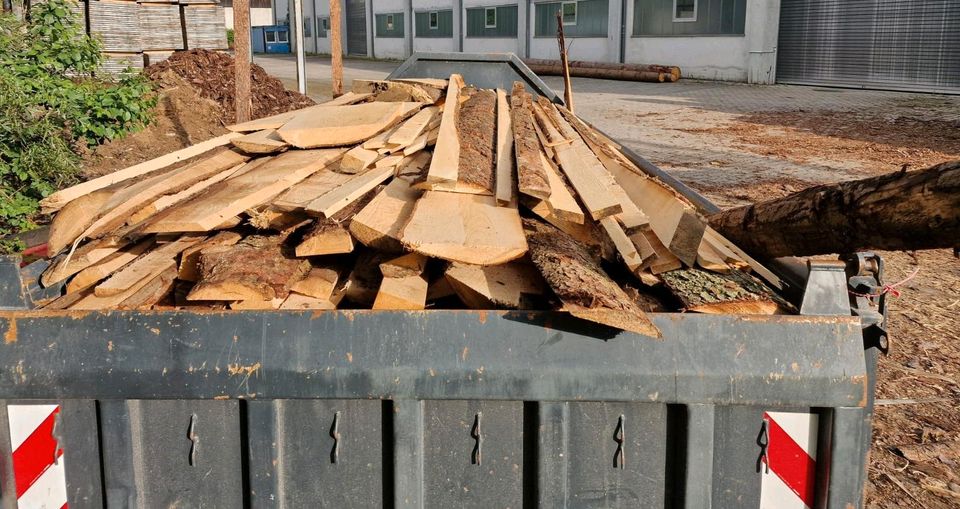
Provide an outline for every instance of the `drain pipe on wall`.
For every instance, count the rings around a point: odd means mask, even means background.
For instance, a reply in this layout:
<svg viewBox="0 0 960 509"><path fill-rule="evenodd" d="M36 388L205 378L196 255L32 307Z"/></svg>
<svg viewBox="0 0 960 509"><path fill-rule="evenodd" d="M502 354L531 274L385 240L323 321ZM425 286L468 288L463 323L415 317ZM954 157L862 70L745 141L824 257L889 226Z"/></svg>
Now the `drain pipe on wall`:
<svg viewBox="0 0 960 509"><path fill-rule="evenodd" d="M619 63L625 63L626 45L626 32L627 0L621 0L620 34L619 57Z"/></svg>
<svg viewBox="0 0 960 509"><path fill-rule="evenodd" d="M458 51L463 53L463 42L465 35L465 18L463 8L463 0L457 0L457 12L459 27L459 31L457 39L458 41Z"/></svg>
<svg viewBox="0 0 960 509"><path fill-rule="evenodd" d="M532 0L526 0L526 20L527 20L525 33L526 31L524 54L524 58L530 58L530 52L532 33L531 27L530 27L532 23L535 23L535 16L531 14L532 6Z"/></svg>
<svg viewBox="0 0 960 509"><path fill-rule="evenodd" d="M406 5L405 37L406 39L406 57L413 56L413 32L415 28L415 22L413 8L413 0L407 0Z"/></svg>

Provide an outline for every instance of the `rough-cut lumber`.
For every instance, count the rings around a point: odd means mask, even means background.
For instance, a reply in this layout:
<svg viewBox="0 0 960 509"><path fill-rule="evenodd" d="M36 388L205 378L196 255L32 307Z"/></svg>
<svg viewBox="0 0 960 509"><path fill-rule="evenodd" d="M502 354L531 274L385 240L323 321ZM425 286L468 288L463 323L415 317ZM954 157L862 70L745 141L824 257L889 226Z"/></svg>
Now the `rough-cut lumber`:
<svg viewBox="0 0 960 509"><path fill-rule="evenodd" d="M591 248L602 246L602 234L597 223L589 219L583 223L578 223L567 221L556 215L546 201L537 200L528 196L521 197L521 202L525 207L548 223L554 226L572 237L577 241Z"/></svg>
<svg viewBox="0 0 960 509"><path fill-rule="evenodd" d="M124 244L118 243L109 237L88 242L78 248L71 257L63 255L56 258L41 276L40 281L44 287L49 287L100 261L124 247Z"/></svg>
<svg viewBox="0 0 960 509"><path fill-rule="evenodd" d="M401 233L415 207L416 203L422 192L414 188L405 180L401 178L397 178L392 181L358 213L352 219L349 226L350 233L361 243L372 248L388 252L399 252L403 249L400 240Z"/></svg>
<svg viewBox="0 0 960 509"><path fill-rule="evenodd" d="M514 140L519 192L540 199L549 199L551 189L541 155L542 149L537 135L532 112L532 100L530 94L525 91L522 82L515 82L511 94L511 115Z"/></svg>
<svg viewBox="0 0 960 509"><path fill-rule="evenodd" d="M356 93L370 93L374 95L376 101L383 102L400 102L409 101L430 104L437 102L442 94L442 90L429 86L421 86L415 83L398 81L354 79L352 85L352 91Z"/></svg>
<svg viewBox="0 0 960 509"><path fill-rule="evenodd" d="M361 146L356 146L345 153L341 160L339 169L342 173L353 174L360 173L369 168L380 158L380 154L373 150L366 149Z"/></svg>
<svg viewBox="0 0 960 509"><path fill-rule="evenodd" d="M369 150L377 150L385 147L388 143L388 138L401 126L393 126L368 139L361 144L362 147Z"/></svg>
<svg viewBox="0 0 960 509"><path fill-rule="evenodd" d="M312 227L305 232L302 239L295 249L295 253L297 257L348 253L354 250L354 240L347 228L348 228L354 217L362 209L380 192L378 187L347 206L329 218L318 219Z"/></svg>
<svg viewBox="0 0 960 509"><path fill-rule="evenodd" d="M92 224L101 213L113 193L110 189L102 189L82 196L66 204L52 220L47 239L47 249L49 253L58 253L73 242L84 230Z"/></svg>
<svg viewBox="0 0 960 509"><path fill-rule="evenodd" d="M166 168L175 163L185 160L229 143L233 139L242 135L237 133L229 133L162 156L103 176L54 193L39 202L46 214L58 210L71 201L79 197L124 181Z"/></svg>
<svg viewBox="0 0 960 509"><path fill-rule="evenodd" d="M419 111L413 116L402 124L394 131L390 135L387 141L392 144L403 146L407 146L411 144L425 131L428 126L439 113L439 108L435 106L429 106Z"/></svg>
<svg viewBox="0 0 960 509"><path fill-rule="evenodd" d="M570 76L579 77L633 81L656 82L675 82L681 78L680 67L651 64L626 64L580 61L569 61L568 64ZM562 76L564 69L563 63L557 60L525 59L524 63L534 72L542 76Z"/></svg>
<svg viewBox="0 0 960 509"><path fill-rule="evenodd" d="M731 271L721 274L691 268L663 273L660 276L664 284L681 302L686 310L704 313L727 314L772 314L778 311L780 302L771 291L756 279L740 271Z"/></svg>
<svg viewBox="0 0 960 509"><path fill-rule="evenodd" d="M177 193L203 180L234 168L239 164L246 162L249 158L231 150L226 150L192 164L149 186L134 195L129 197L122 203L102 215L81 234L79 238L94 237L123 225L130 217L133 212L162 196Z"/></svg>
<svg viewBox="0 0 960 509"><path fill-rule="evenodd" d="M586 220L585 214L561 175L552 162L547 159L545 154L541 151L540 156L543 162L543 167L548 179L550 190L550 196L542 201L550 208L553 215L565 221L578 224L584 224Z"/></svg>
<svg viewBox="0 0 960 509"><path fill-rule="evenodd" d="M285 150L290 146L279 135L275 129L266 129L232 139L232 145L238 149L248 154L270 154L280 152Z"/></svg>
<svg viewBox="0 0 960 509"><path fill-rule="evenodd" d="M72 293L82 291L90 287L119 270L124 266L132 262L153 245L153 239L148 239L126 249L114 252L98 263L92 265L78 272L66 285L66 293Z"/></svg>
<svg viewBox="0 0 960 509"><path fill-rule="evenodd" d="M445 271L444 276L460 299L469 307L475 309L505 308L510 309L523 309L526 297L543 295L546 287L542 277L535 267L528 262L518 261L494 266L482 266L454 263Z"/></svg>
<svg viewBox="0 0 960 509"><path fill-rule="evenodd" d="M330 161L339 157L342 151L338 149L330 150L300 150L290 151L279 155L255 170L238 177L219 183L202 196L169 209L159 217L145 226L144 232L191 232L212 230L227 219L266 201L325 167Z"/></svg>
<svg viewBox="0 0 960 509"><path fill-rule="evenodd" d="M403 161L404 157L402 154L396 154L394 155L389 155L378 160L375 164L375 168L379 169L388 167L393 168Z"/></svg>
<svg viewBox="0 0 960 509"><path fill-rule="evenodd" d="M463 86L463 78L457 74L453 74L450 78L445 97L445 101L440 124L438 137L427 178L428 183L450 183L457 182L460 145L457 129L460 91Z"/></svg>
<svg viewBox="0 0 960 509"><path fill-rule="evenodd" d="M129 225L135 225L147 220L159 212L167 209L176 204L192 198L204 191L211 186L238 174L238 173L248 171L249 167L254 168L264 163L268 158L259 159L226 169L194 184L179 192L162 196L130 215L126 222Z"/></svg>
<svg viewBox="0 0 960 509"><path fill-rule="evenodd" d="M506 207L498 207L494 196L429 191L417 202L409 221L402 233L401 240L406 248L437 258L481 265L495 265L518 258L528 251L517 209Z"/></svg>
<svg viewBox="0 0 960 509"><path fill-rule="evenodd" d="M833 253L849 253L867 250L916 250L960 247L960 160L939 164L920 171L901 171L866 179L816 186L781 198L720 212L709 218L711 225L741 249L760 257L803 256Z"/></svg>
<svg viewBox="0 0 960 509"><path fill-rule="evenodd" d="M513 131L511 125L511 116L505 90L497 89L496 94L497 101L496 112L496 158L495 195L500 206L516 206L517 202L516 187L514 167L514 154Z"/></svg>
<svg viewBox="0 0 960 509"><path fill-rule="evenodd" d="M305 278L293 284L290 290L299 294L322 300L330 300L339 279L339 271L334 269L327 268L313 267Z"/></svg>
<svg viewBox="0 0 960 509"><path fill-rule="evenodd" d="M342 185L321 196L307 205L306 211L325 218L330 217L360 198L368 192L385 181L393 175L394 171L392 167L371 170L356 176Z"/></svg>
<svg viewBox="0 0 960 509"><path fill-rule="evenodd" d="M404 255L384 262L379 265L381 272L385 277L394 278L403 278L423 274L425 269L428 258L420 253L408 253Z"/></svg>
<svg viewBox="0 0 960 509"><path fill-rule="evenodd" d="M493 194L495 184L496 110L496 93L488 90L478 90L471 94L469 98L461 104L457 118L456 129L459 140L459 159L456 186L450 189L459 192L469 192L479 194Z"/></svg>
<svg viewBox="0 0 960 509"><path fill-rule="evenodd" d="M405 156L403 160L395 167L395 175L399 178L406 179L410 184L415 184L426 179L426 174L431 158L430 152L420 152L409 156Z"/></svg>
<svg viewBox="0 0 960 509"><path fill-rule="evenodd" d="M168 269L162 272L151 280L145 285L118 304L118 309L127 309L148 308L156 304L162 300L172 292L177 276L177 270L175 266L170 266Z"/></svg>
<svg viewBox="0 0 960 509"><path fill-rule="evenodd" d="M644 260L644 268L649 270L652 274L656 275L665 272L682 268L683 264L662 242L653 230L645 230L639 233L647 240L647 244L653 252L653 256L650 256L646 253L640 254Z"/></svg>
<svg viewBox="0 0 960 509"><path fill-rule="evenodd" d="M201 251L201 280L188 295L188 300L268 301L285 298L289 292L292 285L306 276L311 269L309 261L287 256L286 250L282 246L282 236L252 236L233 246L217 246Z"/></svg>
<svg viewBox="0 0 960 509"><path fill-rule="evenodd" d="M632 240L627 235L618 221L612 217L607 217L599 221L601 226L613 244L621 259L628 269L632 272L639 270L643 264L643 260Z"/></svg>
<svg viewBox="0 0 960 509"><path fill-rule="evenodd" d="M382 262L392 259L393 255L381 252L369 250L362 250L347 278L344 298L354 304L365 307L370 307L375 300L383 277L379 267Z"/></svg>
<svg viewBox="0 0 960 509"><path fill-rule="evenodd" d="M212 237L196 245L189 247L182 252L178 272L178 279L185 281L198 281L200 276L200 254L203 249L209 248L215 246L230 246L235 244L243 238L239 233L228 231L218 233Z"/></svg>
<svg viewBox="0 0 960 509"><path fill-rule="evenodd" d="M319 108L325 107L349 105L362 102L369 98L372 94L356 94L351 91L341 96L330 101L314 106L298 110L281 113L267 117L237 124L227 126L228 130L236 132L245 132L260 131L266 129L278 129L295 116L308 110L316 113L320 112Z"/></svg>
<svg viewBox="0 0 960 509"><path fill-rule="evenodd" d="M379 287L372 309L419 310L424 310L428 288L428 282L420 275L401 278L384 277Z"/></svg>
<svg viewBox="0 0 960 509"><path fill-rule="evenodd" d="M338 167L338 162L332 162L323 169L287 190L272 201L272 206L281 210L302 210L312 201L349 181L354 178L353 174L342 173L333 169Z"/></svg>
<svg viewBox="0 0 960 509"><path fill-rule="evenodd" d="M128 289L137 285L145 279L150 280L169 268L177 266L176 257L185 249L204 240L204 236L191 236L187 235L168 243L158 245L122 268L95 288L95 294L99 297L107 297L123 293Z"/></svg>
<svg viewBox="0 0 960 509"><path fill-rule="evenodd" d="M701 268L715 272L727 272L732 268L726 262L723 255L711 246L705 235L698 250L697 261L697 265Z"/></svg>
<svg viewBox="0 0 960 509"><path fill-rule="evenodd" d="M391 81L397 81L407 83L416 84L421 86L433 88L442 91L446 89L448 85L448 80L444 79L428 78L398 78Z"/></svg>
<svg viewBox="0 0 960 509"><path fill-rule="evenodd" d="M398 103L373 102L361 104L323 108L322 113L302 111L277 130L282 139L288 143L300 148L331 147L357 144L392 126L419 108L420 103L396 102Z"/></svg>
<svg viewBox="0 0 960 509"><path fill-rule="evenodd" d="M551 226L533 220L524 222L532 259L548 284L564 305L560 309L580 318L614 327L659 338L661 334L638 305L605 273L582 245L564 233Z"/></svg>

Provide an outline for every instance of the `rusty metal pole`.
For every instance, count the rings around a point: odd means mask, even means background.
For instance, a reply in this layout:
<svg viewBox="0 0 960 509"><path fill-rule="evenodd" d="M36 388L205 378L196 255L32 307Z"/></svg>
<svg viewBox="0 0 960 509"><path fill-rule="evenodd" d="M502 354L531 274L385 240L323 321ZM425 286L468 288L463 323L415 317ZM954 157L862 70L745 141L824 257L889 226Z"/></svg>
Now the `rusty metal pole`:
<svg viewBox="0 0 960 509"><path fill-rule="evenodd" d="M341 17L340 0L330 0L330 25L332 88L332 94L334 98L338 97L343 94L343 65L342 60Z"/></svg>
<svg viewBox="0 0 960 509"><path fill-rule="evenodd" d="M557 37L558 41L560 58L563 72L564 86L564 99L567 109L572 112L574 111L573 95L568 60L567 49L564 37L563 26L562 11L557 11Z"/></svg>
<svg viewBox="0 0 960 509"><path fill-rule="evenodd" d="M234 0L233 8L234 14L235 97L235 122L245 122L251 120L252 116L251 90L250 23L249 0Z"/></svg>

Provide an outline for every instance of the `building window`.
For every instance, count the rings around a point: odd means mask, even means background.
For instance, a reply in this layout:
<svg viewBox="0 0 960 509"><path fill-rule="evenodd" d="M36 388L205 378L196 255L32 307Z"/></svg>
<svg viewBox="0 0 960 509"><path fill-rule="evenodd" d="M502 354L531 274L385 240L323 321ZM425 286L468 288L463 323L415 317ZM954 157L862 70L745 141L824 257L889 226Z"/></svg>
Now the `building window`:
<svg viewBox="0 0 960 509"><path fill-rule="evenodd" d="M673 22L695 22L697 19L697 0L673 0Z"/></svg>
<svg viewBox="0 0 960 509"><path fill-rule="evenodd" d="M323 19L322 17L322 27L324 31L326 31L330 29L330 20L328 17L324 17Z"/></svg>
<svg viewBox="0 0 960 509"><path fill-rule="evenodd" d="M386 15L386 29L389 30L393 30L394 28L394 15L390 14Z"/></svg>
<svg viewBox="0 0 960 509"><path fill-rule="evenodd" d="M435 11L429 13L429 29L434 30L439 28L439 13Z"/></svg>
<svg viewBox="0 0 960 509"><path fill-rule="evenodd" d="M276 41L276 36L275 32L271 31L266 31L265 34L265 38L266 42L271 43L277 42Z"/></svg>
<svg viewBox="0 0 960 509"><path fill-rule="evenodd" d="M497 28L496 12L496 8L485 8L485 28Z"/></svg>
<svg viewBox="0 0 960 509"><path fill-rule="evenodd" d="M277 42L281 43L285 43L289 42L288 36L288 32L286 30L282 30L277 32Z"/></svg>
<svg viewBox="0 0 960 509"><path fill-rule="evenodd" d="M562 22L564 26L573 25L577 25L577 2L573 1L571 2L563 2L561 10L562 10Z"/></svg>
<svg viewBox="0 0 960 509"><path fill-rule="evenodd" d="M304 37L312 37L312 30L313 22L312 17L308 17L304 19L303 28L304 26Z"/></svg>

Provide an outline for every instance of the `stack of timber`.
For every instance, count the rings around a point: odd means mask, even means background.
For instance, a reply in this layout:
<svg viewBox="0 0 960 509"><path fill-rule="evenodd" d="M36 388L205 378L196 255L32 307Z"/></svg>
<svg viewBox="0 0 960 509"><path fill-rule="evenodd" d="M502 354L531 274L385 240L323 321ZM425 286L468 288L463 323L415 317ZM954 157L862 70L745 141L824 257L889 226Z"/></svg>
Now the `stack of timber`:
<svg viewBox="0 0 960 509"><path fill-rule="evenodd" d="M228 134L55 193L41 202L47 212L56 212L47 244L54 258L40 281L47 286L64 283L63 295L45 304L47 309L214 308L249 309L557 309L586 320L655 337L661 334L645 314L652 310L681 310L708 313L775 313L790 307L773 293L780 281L706 224L686 200L627 160L616 144L565 109L527 92L519 82L510 91L476 89L454 74L447 80L357 81L352 92L324 104L231 126Z"/></svg>
<svg viewBox="0 0 960 509"><path fill-rule="evenodd" d="M578 77L632 81L655 82L677 82L681 77L680 67L652 64L628 64L582 61L569 61L568 65L571 76ZM524 63L534 72L541 75L563 76L563 67L560 60L525 59Z"/></svg>

